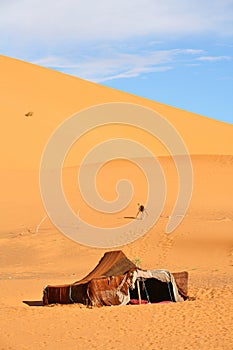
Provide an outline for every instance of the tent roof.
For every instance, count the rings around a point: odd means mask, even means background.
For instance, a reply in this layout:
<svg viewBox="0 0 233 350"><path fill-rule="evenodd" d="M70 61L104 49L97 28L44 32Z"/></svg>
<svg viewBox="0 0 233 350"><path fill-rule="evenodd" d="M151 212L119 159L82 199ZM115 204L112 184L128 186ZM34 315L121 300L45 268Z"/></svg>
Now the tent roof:
<svg viewBox="0 0 233 350"><path fill-rule="evenodd" d="M129 260L123 252L119 250L120 251L114 251L106 252L99 262L97 266L85 277L81 280L74 283L75 284L82 284L87 283L93 279L101 278L105 277L121 275L133 268L137 268L137 267L134 263Z"/></svg>

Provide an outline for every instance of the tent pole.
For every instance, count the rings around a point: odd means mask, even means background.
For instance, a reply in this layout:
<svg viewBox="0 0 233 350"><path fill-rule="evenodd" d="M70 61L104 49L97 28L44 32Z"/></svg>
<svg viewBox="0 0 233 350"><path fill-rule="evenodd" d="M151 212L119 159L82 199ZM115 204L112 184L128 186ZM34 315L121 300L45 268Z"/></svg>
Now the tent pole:
<svg viewBox="0 0 233 350"><path fill-rule="evenodd" d="M139 281L137 278L137 286L138 292L139 304L141 304L141 297L140 288Z"/></svg>

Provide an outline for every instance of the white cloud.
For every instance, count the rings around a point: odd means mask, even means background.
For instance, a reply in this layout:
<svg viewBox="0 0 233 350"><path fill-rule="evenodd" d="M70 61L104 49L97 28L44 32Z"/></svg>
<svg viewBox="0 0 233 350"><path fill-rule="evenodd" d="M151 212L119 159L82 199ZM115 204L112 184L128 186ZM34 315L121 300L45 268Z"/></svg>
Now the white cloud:
<svg viewBox="0 0 233 350"><path fill-rule="evenodd" d="M202 64L198 63L189 63L187 64L186 65L186 66L191 67L198 67Z"/></svg>
<svg viewBox="0 0 233 350"><path fill-rule="evenodd" d="M210 56L205 56L203 50L187 49L160 50L170 39L173 43L183 37L193 38L197 36L201 37L211 35L219 38L233 36L233 0L98 0L0 0L0 42L3 54L13 56L90 80L100 82L119 78L136 77L153 72L166 71L173 68L176 60L183 59L186 63L195 64L196 62L189 61L193 55L200 54L199 61L216 61L221 59Z"/></svg>
<svg viewBox="0 0 233 350"><path fill-rule="evenodd" d="M18 0L0 1L1 8L0 17L0 34L9 38L21 38L22 42L40 40L47 45L56 45L64 41L80 43L96 40L102 41L109 40L124 40L137 37L152 36L156 40L168 35L179 36L198 34L233 35L233 0L227 0L157 0L84 0Z"/></svg>
<svg viewBox="0 0 233 350"><path fill-rule="evenodd" d="M229 56L203 56L196 59L199 61L213 62L224 61L233 59Z"/></svg>
<svg viewBox="0 0 233 350"><path fill-rule="evenodd" d="M146 67L136 68L126 71L123 73L117 74L110 76L105 76L94 79L92 80L98 83L104 82L116 79L128 78L137 77L143 75L147 73L158 72L164 72L169 70L173 68L170 66L161 66L157 67Z"/></svg>
<svg viewBox="0 0 233 350"><path fill-rule="evenodd" d="M140 53L121 53L113 51L106 56L90 56L83 60L79 58L75 61L53 56L49 56L32 62L47 67L60 69L64 72L89 80L97 82L101 82L115 79L136 77L154 72L163 72L172 69L177 59L184 58L189 59L198 54L203 54L204 50L186 49L172 49L174 50L142 51Z"/></svg>

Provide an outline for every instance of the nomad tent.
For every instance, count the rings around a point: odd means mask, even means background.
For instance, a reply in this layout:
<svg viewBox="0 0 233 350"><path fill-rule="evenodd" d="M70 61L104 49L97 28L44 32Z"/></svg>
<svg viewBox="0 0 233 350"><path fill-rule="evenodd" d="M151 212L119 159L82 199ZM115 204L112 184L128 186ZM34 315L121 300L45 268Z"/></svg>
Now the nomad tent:
<svg viewBox="0 0 233 350"><path fill-rule="evenodd" d="M132 262L128 259L122 251L112 251L104 254L96 267L84 278L72 284L55 286L45 286L43 293L43 304L46 305L56 303L66 304L75 303L81 303L90 306L124 305L129 304L153 303L166 301L175 302L183 301L187 298L188 286L188 272L171 273L165 270L143 270L139 268Z"/></svg>

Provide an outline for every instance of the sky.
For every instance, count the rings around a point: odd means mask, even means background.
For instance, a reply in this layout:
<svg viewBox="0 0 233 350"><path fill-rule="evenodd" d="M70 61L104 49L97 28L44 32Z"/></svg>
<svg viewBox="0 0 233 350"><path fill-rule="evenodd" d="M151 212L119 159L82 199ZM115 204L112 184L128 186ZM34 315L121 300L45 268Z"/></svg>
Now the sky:
<svg viewBox="0 0 233 350"><path fill-rule="evenodd" d="M0 0L0 54L20 59L137 95L212 118L233 124L233 0L84 0Z"/></svg>

